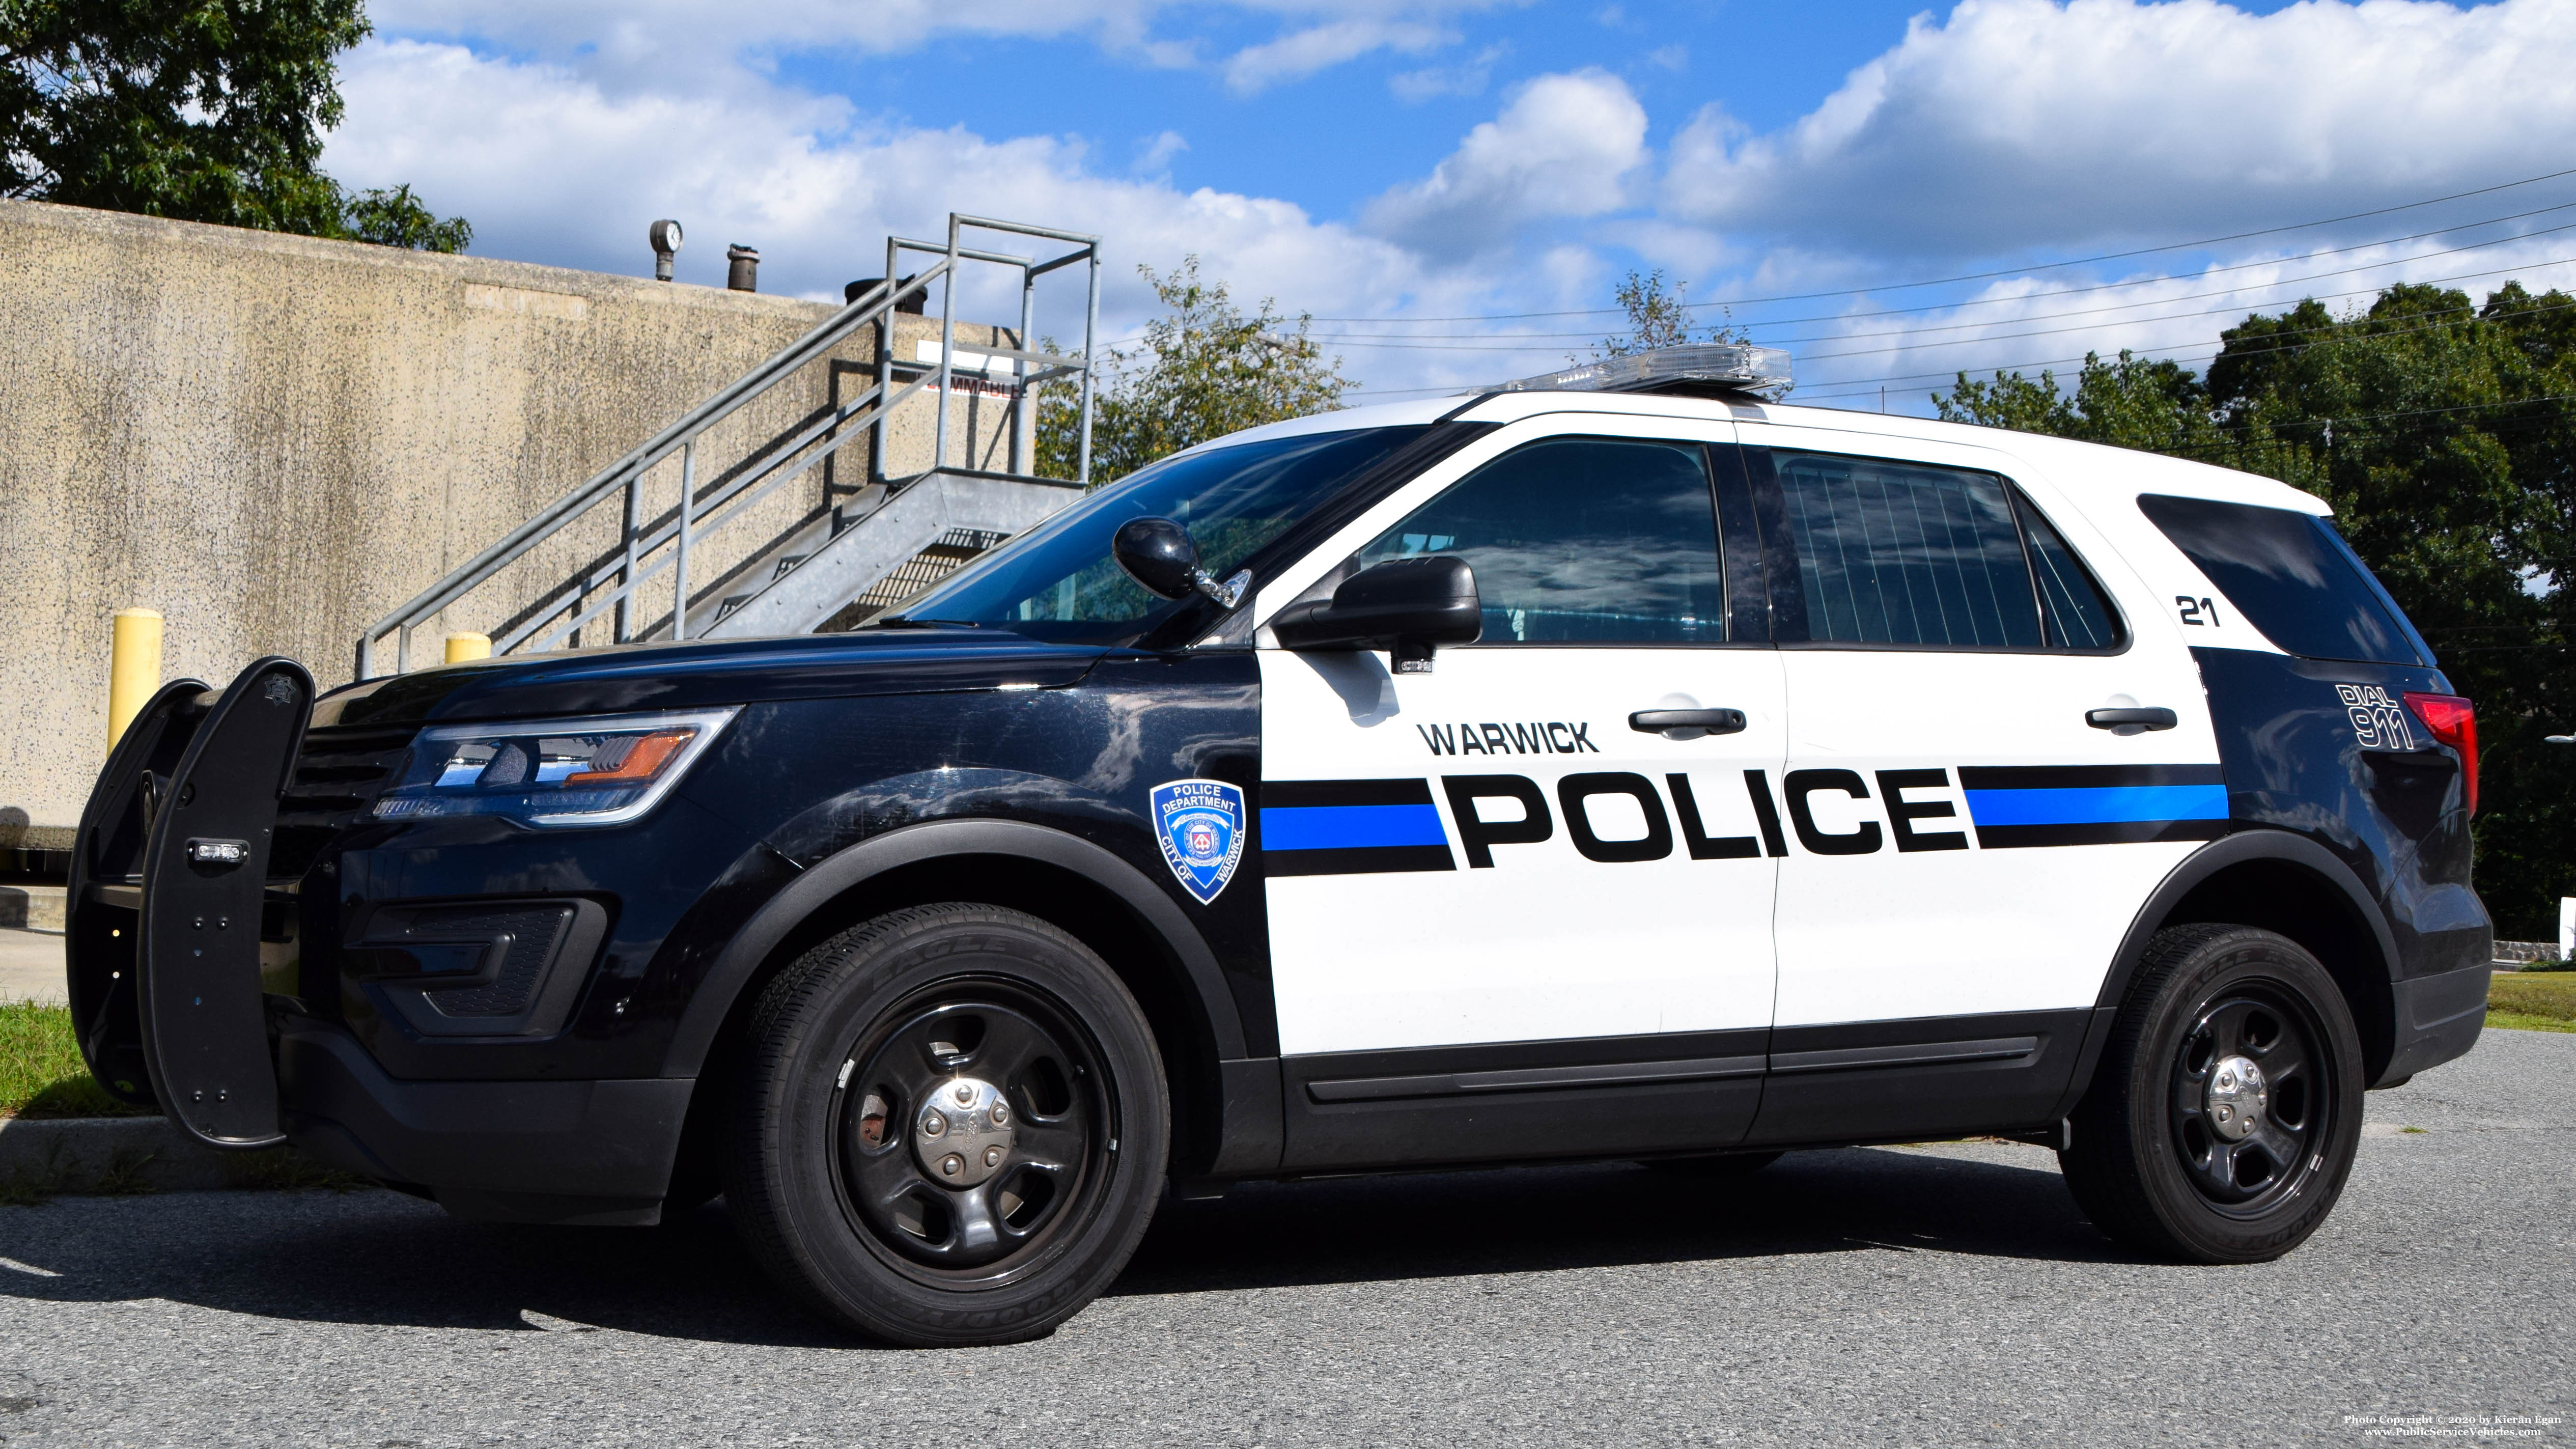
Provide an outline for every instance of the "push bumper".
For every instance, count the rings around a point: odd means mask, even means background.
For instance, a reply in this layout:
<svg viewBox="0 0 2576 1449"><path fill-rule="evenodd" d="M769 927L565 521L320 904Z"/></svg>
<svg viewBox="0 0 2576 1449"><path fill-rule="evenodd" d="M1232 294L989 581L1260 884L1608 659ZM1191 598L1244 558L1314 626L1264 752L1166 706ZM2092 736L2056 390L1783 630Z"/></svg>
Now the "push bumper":
<svg viewBox="0 0 2576 1449"><path fill-rule="evenodd" d="M694 1082L687 1079L464 1082L401 1081L387 1076L349 1032L326 1023L288 1021L278 1040L278 1078L287 1140L314 1157L352 1172L424 1191L458 1216L498 1221L643 1225L658 1221Z"/></svg>
<svg viewBox="0 0 2576 1449"><path fill-rule="evenodd" d="M2462 1056L2472 1048L2482 1030L2492 967L2484 965L2393 982L2394 1047L2388 1064L2373 1086L2393 1086L2418 1072Z"/></svg>

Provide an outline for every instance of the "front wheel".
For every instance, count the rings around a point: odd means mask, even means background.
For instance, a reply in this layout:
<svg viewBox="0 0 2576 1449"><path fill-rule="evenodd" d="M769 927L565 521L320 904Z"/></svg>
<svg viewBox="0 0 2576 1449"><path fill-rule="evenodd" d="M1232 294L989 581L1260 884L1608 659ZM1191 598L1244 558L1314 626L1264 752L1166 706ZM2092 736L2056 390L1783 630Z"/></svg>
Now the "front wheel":
<svg viewBox="0 0 2576 1449"><path fill-rule="evenodd" d="M1076 938L1031 915L984 905L948 904L893 911L816 946L770 984L753 1010L725 1172L726 1197L751 1251L783 1285L823 1314L887 1342L920 1347L1002 1343L1043 1335L1076 1312L1116 1277L1144 1233L1164 1177L1169 1115L1165 1077L1142 1011L1112 971Z"/></svg>
<svg viewBox="0 0 2576 1449"><path fill-rule="evenodd" d="M2150 941L2060 1160L2066 1181L2086 1215L2116 1242L2157 1256L2204 1263L2266 1262L2294 1249L2321 1225L2343 1188L2356 1153L2361 1124L2363 1082L2357 1033L2342 993L2314 956L2284 936L2252 928L2202 924L2167 929Z"/></svg>

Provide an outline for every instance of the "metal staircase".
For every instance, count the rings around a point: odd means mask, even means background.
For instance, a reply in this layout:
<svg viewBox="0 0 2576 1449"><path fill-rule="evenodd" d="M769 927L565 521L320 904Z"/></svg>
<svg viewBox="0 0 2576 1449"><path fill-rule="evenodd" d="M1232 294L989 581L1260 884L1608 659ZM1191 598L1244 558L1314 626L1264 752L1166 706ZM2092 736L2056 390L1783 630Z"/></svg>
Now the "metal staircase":
<svg viewBox="0 0 2576 1449"><path fill-rule="evenodd" d="M884 278L854 293L841 311L373 625L357 643L357 678L410 669L415 632L501 616L488 631L496 654L662 639L795 634L855 623L1078 498L1089 481L1099 257L1097 237L952 213L945 244L890 237ZM1077 263L1088 271L1081 355L1053 356L1033 349L1037 281ZM1079 398L1077 478L1043 479L1033 473L1038 386L1069 379ZM964 264L1016 270L1021 304L1017 333L993 326L961 344L956 309ZM966 231L997 232L1071 247L1046 260L961 245ZM898 357L906 314L918 314L934 283L941 288L937 343L917 336L911 358ZM896 473L889 461L928 410L927 466ZM865 483L841 486L833 461L849 444L865 441ZM907 254L934 258L910 277L900 271ZM675 501L657 510L650 501L677 481ZM788 491L820 470L820 486ZM797 388L818 399L796 410ZM844 356L863 342L869 357Z"/></svg>

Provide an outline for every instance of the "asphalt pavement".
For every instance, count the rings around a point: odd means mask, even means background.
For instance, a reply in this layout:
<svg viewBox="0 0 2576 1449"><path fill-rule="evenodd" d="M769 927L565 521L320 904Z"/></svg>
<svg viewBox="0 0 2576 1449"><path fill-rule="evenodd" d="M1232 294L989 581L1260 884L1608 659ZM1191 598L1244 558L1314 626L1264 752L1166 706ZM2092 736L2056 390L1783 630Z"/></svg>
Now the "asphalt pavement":
<svg viewBox="0 0 2576 1449"><path fill-rule="evenodd" d="M2355 1180L2321 1235L2276 1265L2211 1269L2142 1261L2113 1248L2078 1216L2046 1151L1996 1143L1810 1152L1718 1189L1615 1165L1262 1185L1166 1211L1117 1288L1046 1341L999 1349L914 1352L852 1346L784 1302L732 1243L720 1204L663 1230L528 1229L466 1224L390 1192L177 1194L0 1209L0 1441L12 1445L974 1445L2357 1444L2390 1438L2515 1444L2568 1442L2576 1388L2570 1193L2576 1180L2576 1036L2492 1031L2470 1058L2373 1097Z"/></svg>

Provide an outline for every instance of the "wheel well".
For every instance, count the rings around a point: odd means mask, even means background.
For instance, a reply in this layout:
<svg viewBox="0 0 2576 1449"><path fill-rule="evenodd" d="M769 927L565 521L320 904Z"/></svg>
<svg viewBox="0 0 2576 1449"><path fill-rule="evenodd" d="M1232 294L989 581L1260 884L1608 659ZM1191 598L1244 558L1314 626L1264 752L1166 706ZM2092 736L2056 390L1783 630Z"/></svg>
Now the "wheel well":
<svg viewBox="0 0 2576 1449"><path fill-rule="evenodd" d="M1115 895L1072 870L1024 857L962 854L919 861L872 875L805 916L768 954L731 1002L697 1079L674 1170L672 1198L701 1201L715 1193L725 1121L723 1096L752 1010L771 981L814 946L851 927L901 907L951 901L975 902L1024 911L1071 933L1102 958L1134 995L1147 1018L1165 1069L1173 1113L1171 1163L1176 1175L1216 1153L1222 1100L1216 1043L1185 968L1166 943Z"/></svg>
<svg viewBox="0 0 2576 1449"><path fill-rule="evenodd" d="M2342 889L2303 865L2279 859L2254 859L2228 865L2192 887L2157 924L2157 929L2193 923L2237 924L2273 931L2300 944L2321 962L2341 990L2352 1013L2363 1049L2365 1081L2376 1080L2394 1050L2394 1008L2389 969L2376 937Z"/></svg>

